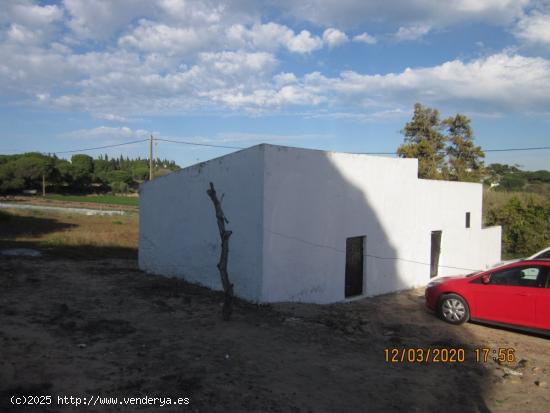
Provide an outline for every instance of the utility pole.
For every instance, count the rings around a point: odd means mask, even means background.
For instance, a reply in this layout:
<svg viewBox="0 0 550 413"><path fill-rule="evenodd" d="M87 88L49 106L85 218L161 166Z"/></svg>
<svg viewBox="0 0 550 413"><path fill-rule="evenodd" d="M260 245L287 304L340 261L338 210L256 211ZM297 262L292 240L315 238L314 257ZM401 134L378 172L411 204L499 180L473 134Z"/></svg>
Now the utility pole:
<svg viewBox="0 0 550 413"><path fill-rule="evenodd" d="M44 196L45 198L46 192L46 186L45 173L43 173L42 176L42 196Z"/></svg>
<svg viewBox="0 0 550 413"><path fill-rule="evenodd" d="M149 164L149 180L152 181L153 179L153 136L151 133L150 137Z"/></svg>

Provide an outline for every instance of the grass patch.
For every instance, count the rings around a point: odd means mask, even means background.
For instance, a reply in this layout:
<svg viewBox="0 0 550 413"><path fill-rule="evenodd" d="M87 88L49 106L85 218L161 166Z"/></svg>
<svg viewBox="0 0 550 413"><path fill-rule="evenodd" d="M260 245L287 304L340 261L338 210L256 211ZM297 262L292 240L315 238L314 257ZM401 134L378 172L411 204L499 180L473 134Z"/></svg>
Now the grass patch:
<svg viewBox="0 0 550 413"><path fill-rule="evenodd" d="M0 226L0 246L7 247L22 246L69 252L71 256L80 256L88 258L99 258L107 256L136 256L138 243L138 218L135 214L118 217L113 226L113 218L108 216L90 216L73 214L69 215L61 212L14 210L0 211L9 218L0 218L4 220ZM39 216L36 212L40 212Z"/></svg>
<svg viewBox="0 0 550 413"><path fill-rule="evenodd" d="M51 200L71 202L93 203L102 204L120 205L129 206L138 206L139 202L139 197L132 197L112 195L91 195L87 196L85 195L81 196L75 195L63 195L53 194L51 195L47 195L46 198Z"/></svg>

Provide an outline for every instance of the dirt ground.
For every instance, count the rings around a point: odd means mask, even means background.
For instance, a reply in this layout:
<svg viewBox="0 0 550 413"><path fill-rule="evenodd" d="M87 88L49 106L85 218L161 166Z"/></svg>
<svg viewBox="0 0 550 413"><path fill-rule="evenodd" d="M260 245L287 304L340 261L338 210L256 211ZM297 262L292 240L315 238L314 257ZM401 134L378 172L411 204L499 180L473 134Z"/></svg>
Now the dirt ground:
<svg viewBox="0 0 550 413"><path fill-rule="evenodd" d="M65 412L69 411L246 412L550 412L550 339L473 324L457 327L446 324L424 309L422 291L415 290L342 304L325 306L294 304L262 306L237 301L232 322L221 321L221 295L179 280L148 275L138 270L135 259L70 260L46 255L38 258L0 257L0 411ZM466 349L465 363L386 363L384 348L452 347ZM189 397L190 404L182 406L87 406L71 407L56 405L57 395L85 397ZM514 348L517 361L509 364L474 362L474 347ZM13 407L9 402L11 395L54 395L54 403L48 406Z"/></svg>

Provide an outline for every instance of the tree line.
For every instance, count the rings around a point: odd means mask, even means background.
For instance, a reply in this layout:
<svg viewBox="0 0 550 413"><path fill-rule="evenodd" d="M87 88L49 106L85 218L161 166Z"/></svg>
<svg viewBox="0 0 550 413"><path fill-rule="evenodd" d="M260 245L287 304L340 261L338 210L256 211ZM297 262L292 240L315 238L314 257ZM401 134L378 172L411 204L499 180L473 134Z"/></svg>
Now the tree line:
<svg viewBox="0 0 550 413"><path fill-rule="evenodd" d="M18 155L0 155L0 193L6 194L15 193L31 189L41 190L44 182L49 191L62 193L84 193L112 191L118 193L123 193L136 190L139 184L149 178L149 159L131 159L123 156L110 158L106 155L96 158L83 154L75 154L69 160L46 154L32 152ZM155 176L163 175L172 171L180 169L174 161L155 159L154 164Z"/></svg>
<svg viewBox="0 0 550 413"><path fill-rule="evenodd" d="M488 166L486 172L486 178L484 182L492 185L496 185L497 190L506 191L522 191L544 193L550 183L550 171L545 170L533 171L524 171L519 168L519 165L511 165L496 163Z"/></svg>

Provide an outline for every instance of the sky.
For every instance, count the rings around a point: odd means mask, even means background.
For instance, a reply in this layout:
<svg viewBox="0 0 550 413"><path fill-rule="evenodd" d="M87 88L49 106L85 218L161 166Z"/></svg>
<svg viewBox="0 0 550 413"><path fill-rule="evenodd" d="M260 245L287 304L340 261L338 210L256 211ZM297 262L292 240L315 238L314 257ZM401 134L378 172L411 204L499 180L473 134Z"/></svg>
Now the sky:
<svg viewBox="0 0 550 413"><path fill-rule="evenodd" d="M537 1L523 0L301 0L229 1L205 0L69 0L58 1L0 0L0 154L36 151L71 156L60 152L147 139L151 133L158 138L243 148L262 143L351 152L394 152L404 139L400 131L410 118L415 101L439 110L442 118L461 113L471 117L475 140L483 149L517 148L550 146L550 0ZM185 166L229 153L234 149L155 142L155 154ZM486 163L517 164L528 170L550 169L550 150L487 153ZM139 143L85 153L148 157L148 143Z"/></svg>

